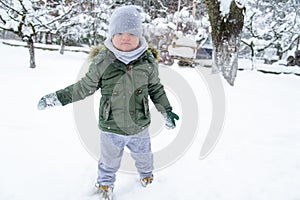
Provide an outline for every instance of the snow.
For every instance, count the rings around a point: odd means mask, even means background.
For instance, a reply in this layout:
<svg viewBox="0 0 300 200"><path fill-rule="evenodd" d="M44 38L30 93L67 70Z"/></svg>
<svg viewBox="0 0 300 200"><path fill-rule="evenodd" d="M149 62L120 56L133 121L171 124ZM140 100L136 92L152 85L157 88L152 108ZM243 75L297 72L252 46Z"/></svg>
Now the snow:
<svg viewBox="0 0 300 200"><path fill-rule="evenodd" d="M229 13L230 7L231 2L234 1L236 2L237 6L239 6L241 8L245 7L245 4L246 6L248 0L219 0L220 4L220 10L223 16L224 16Z"/></svg>
<svg viewBox="0 0 300 200"><path fill-rule="evenodd" d="M188 82L197 98L199 116L195 116L196 112L189 115L199 119L198 131L195 139L182 157L171 165L155 172L154 183L145 189L139 185L137 175L129 174L122 172L118 172L114 198L118 200L150 199L195 200L201 199L210 200L230 200L235 199L244 200L248 199L263 200L267 199L278 200L293 200L300 199L299 189L300 185L300 158L297 154L300 150L300 137L299 133L300 107L300 77L292 74L283 74L277 75L248 70L253 66L250 60L241 60L240 66L244 66L245 70L238 72L234 87L229 86L226 82L222 80L226 99L226 118L220 140L210 155L203 160L199 160L199 153L211 121L212 111L212 105L205 81L198 76L195 68L181 68L175 65L171 67L160 67L179 73ZM66 86L74 82L87 55L83 53L66 52L65 56L53 51L36 50L37 69L29 69L28 50L22 47L11 47L0 43L1 65L0 78L1 82L0 89L2 95L0 107L2 115L0 117L0 155L1 159L0 182L0 199L7 200L51 200L71 200L98 199L91 195L97 175L97 160L93 159L83 146L76 130L72 106L58 107L43 111L37 111L37 103L41 96ZM157 137L172 138L176 137L176 130L170 131L163 129ZM153 138L154 151L162 145L169 147L165 144L157 144L170 140ZM172 97L175 110L181 115L183 105L178 105L178 101ZM267 66L257 62L258 67L275 67L278 71L282 66L271 65ZM204 74L209 74L210 68L197 68ZM177 131L181 125L179 121ZM169 85L170 91L173 86Z"/></svg>
<svg viewBox="0 0 300 200"><path fill-rule="evenodd" d="M233 0L220 0L220 10L223 16L224 16L229 13L230 5L232 1Z"/></svg>

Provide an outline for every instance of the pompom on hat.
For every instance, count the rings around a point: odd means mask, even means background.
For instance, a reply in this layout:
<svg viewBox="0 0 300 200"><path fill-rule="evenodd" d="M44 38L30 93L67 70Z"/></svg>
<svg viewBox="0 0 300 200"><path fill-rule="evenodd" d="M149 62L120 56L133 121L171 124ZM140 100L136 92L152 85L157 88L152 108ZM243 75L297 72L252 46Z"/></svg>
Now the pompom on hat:
<svg viewBox="0 0 300 200"><path fill-rule="evenodd" d="M116 9L111 16L109 23L109 37L112 38L114 34L123 33L128 33L133 34L139 37L139 38L142 37L142 28L141 15L138 9L138 7L131 5L127 6L123 6Z"/></svg>

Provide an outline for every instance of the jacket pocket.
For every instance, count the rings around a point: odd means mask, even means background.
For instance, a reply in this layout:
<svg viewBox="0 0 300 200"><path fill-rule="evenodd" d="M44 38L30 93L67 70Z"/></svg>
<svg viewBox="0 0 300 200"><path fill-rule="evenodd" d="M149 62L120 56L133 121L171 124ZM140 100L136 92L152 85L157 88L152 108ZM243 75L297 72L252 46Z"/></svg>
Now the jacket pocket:
<svg viewBox="0 0 300 200"><path fill-rule="evenodd" d="M144 113L147 118L149 114L149 105L147 96L144 96L143 99L143 103Z"/></svg>
<svg viewBox="0 0 300 200"><path fill-rule="evenodd" d="M109 99L105 101L103 105L102 112L101 114L104 121L107 121L109 118L110 113L111 109L111 104Z"/></svg>

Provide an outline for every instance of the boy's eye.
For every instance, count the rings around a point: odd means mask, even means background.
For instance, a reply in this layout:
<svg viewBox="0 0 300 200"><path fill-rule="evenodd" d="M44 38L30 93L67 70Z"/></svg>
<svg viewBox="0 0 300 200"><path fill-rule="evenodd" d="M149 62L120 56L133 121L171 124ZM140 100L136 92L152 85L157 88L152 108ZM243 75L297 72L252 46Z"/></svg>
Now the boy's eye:
<svg viewBox="0 0 300 200"><path fill-rule="evenodd" d="M136 36L134 34L130 33L118 33L117 35L121 36L123 35Z"/></svg>

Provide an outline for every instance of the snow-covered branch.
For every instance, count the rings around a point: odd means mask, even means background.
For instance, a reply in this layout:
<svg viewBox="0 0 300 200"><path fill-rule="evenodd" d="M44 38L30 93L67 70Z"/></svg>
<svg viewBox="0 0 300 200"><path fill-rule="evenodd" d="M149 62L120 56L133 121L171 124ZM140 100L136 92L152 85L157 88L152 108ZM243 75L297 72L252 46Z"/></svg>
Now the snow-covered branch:
<svg viewBox="0 0 300 200"><path fill-rule="evenodd" d="M275 3L256 0L253 0L248 2L247 6L249 7L246 20L245 31L243 35L243 41L249 45L251 42L252 48L256 47L255 48L255 52L259 54L264 52L269 49L273 48L277 49L277 56L282 57L284 53L291 49L295 45L294 41L295 36L299 35L299 5L293 1L289 0L282 2Z"/></svg>

